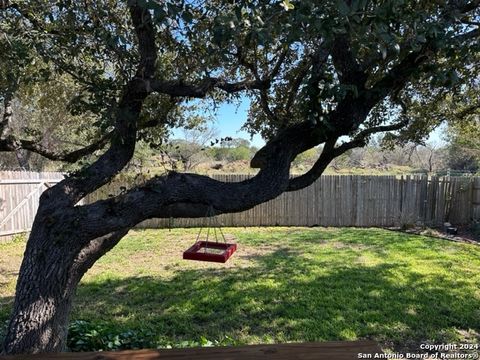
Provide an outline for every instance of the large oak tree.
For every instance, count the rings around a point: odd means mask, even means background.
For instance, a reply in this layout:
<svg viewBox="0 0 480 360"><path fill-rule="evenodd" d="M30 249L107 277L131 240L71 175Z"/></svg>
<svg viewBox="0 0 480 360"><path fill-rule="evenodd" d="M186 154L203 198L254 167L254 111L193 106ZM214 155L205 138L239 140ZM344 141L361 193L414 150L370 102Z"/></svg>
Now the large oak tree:
<svg viewBox="0 0 480 360"><path fill-rule="evenodd" d="M4 344L5 353L27 353L64 350L69 314L76 286L86 271L134 226L145 219L171 217L203 217L210 208L216 214L242 211L274 198L284 192L297 190L309 185L319 177L331 160L352 148L364 145L372 134L385 131L393 138L419 140L437 124L426 117L413 116L410 109L426 104L450 92L461 92L467 87L478 86L479 0L416 0L235 1L129 0L78 1L62 0L15 1L1 0L0 5L0 87L3 112L0 122L0 151L31 151L52 160L83 164L79 170L42 194L19 274L14 305ZM215 104L241 97L249 97L252 103L246 129L263 134L268 143L252 158L251 166L260 170L251 180L235 183L225 183L200 175L173 172L150 180L115 197L79 206L84 197L106 184L128 164L140 139L157 145L167 136L169 128L182 125L182 107L194 98ZM82 120L76 126L90 128L86 146L49 147L34 135L15 131L15 116L12 105L18 91L40 83L48 83L59 78L67 78L76 85L67 91L72 96L68 110ZM320 144L323 149L317 161L305 174L292 178L289 174L290 165L297 155Z"/></svg>

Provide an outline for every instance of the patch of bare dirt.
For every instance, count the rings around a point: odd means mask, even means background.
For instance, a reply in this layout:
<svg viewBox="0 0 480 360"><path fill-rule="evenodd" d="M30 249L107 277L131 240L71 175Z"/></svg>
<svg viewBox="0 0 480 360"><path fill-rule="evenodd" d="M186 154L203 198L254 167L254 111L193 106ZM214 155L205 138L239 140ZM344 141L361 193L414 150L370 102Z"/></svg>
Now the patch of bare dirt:
<svg viewBox="0 0 480 360"><path fill-rule="evenodd" d="M414 227L406 229L398 228L388 228L388 230L397 231L406 233L426 236L439 238L457 242L459 242L480 245L480 239L478 235L471 231L469 226L460 226L456 235L447 234L442 228L436 228Z"/></svg>

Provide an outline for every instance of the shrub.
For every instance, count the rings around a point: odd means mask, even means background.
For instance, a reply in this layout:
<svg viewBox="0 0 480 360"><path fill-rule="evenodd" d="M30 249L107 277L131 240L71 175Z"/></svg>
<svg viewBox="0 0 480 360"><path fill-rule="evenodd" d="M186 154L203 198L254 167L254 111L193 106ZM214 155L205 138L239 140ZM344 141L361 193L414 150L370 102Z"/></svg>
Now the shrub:
<svg viewBox="0 0 480 360"><path fill-rule="evenodd" d="M177 348L198 347L221 346L228 346L239 345L239 343L230 337L226 336L219 340L210 341L202 335L199 340L188 340L177 342L171 342L164 340L158 340L158 337L152 332L148 330L130 330L120 331L116 328L112 326L99 324L95 324L82 320L75 320L70 325L67 343L68 347L71 351L107 351L133 349L152 348Z"/></svg>
<svg viewBox="0 0 480 360"><path fill-rule="evenodd" d="M93 324L89 322L81 320L77 320L70 323L67 345L71 351L90 351L113 350L151 348L155 347L154 334L148 331L135 331L131 330L123 331L119 331L115 328L110 326L104 325Z"/></svg>

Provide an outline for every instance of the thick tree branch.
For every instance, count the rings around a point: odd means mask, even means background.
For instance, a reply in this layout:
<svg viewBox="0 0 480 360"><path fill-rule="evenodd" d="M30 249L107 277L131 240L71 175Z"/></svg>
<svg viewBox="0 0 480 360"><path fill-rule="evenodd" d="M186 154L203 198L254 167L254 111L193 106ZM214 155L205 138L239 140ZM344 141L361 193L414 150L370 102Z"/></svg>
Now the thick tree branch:
<svg viewBox="0 0 480 360"><path fill-rule="evenodd" d="M303 81L307 75L310 68L312 64L312 59L308 57L304 57L298 66L295 70L297 73L293 78L284 108L288 118L291 113L292 106L295 100L298 95L298 91Z"/></svg>
<svg viewBox="0 0 480 360"><path fill-rule="evenodd" d="M38 154L50 160L58 161L75 162L81 158L90 155L95 151L104 147L111 138L113 133L111 132L104 135L98 140L87 146L71 151L56 151L52 150L38 142L18 138L13 133L11 129L13 114L13 104L14 90L8 91L4 97L4 112L0 124L0 152L8 152L22 150L27 150Z"/></svg>
<svg viewBox="0 0 480 360"><path fill-rule="evenodd" d="M291 110L296 98L297 98L300 87L311 69L312 72L320 72L326 61L330 53L330 49L326 48L324 42L320 42L319 46L313 53L308 55L303 58L297 67L293 71L297 73L294 74L284 107L284 123L282 127L286 127L285 124L289 121L292 114ZM314 81L314 86L318 88L318 81Z"/></svg>
<svg viewBox="0 0 480 360"><path fill-rule="evenodd" d="M271 71L268 77L270 80L277 76L287 56L290 49L288 47L281 52L276 61L274 66Z"/></svg>
<svg viewBox="0 0 480 360"><path fill-rule="evenodd" d="M333 42L331 52L333 62L339 77L340 83L357 86L359 90L363 88L367 79L367 75L363 70L354 55L351 49L350 39L347 34L341 34L336 36Z"/></svg>
<svg viewBox="0 0 480 360"><path fill-rule="evenodd" d="M327 140L328 132L324 127L306 121L299 124L296 124L282 130L262 148L255 154L250 163L251 168L264 168L277 156L277 152L284 146L291 146L293 157L304 151L326 141Z"/></svg>
<svg viewBox="0 0 480 360"><path fill-rule="evenodd" d="M243 66L249 70L254 76L256 80L260 79L260 75L257 68L256 63L257 62L253 63L247 60L244 52L244 48L241 46L237 46L237 51L234 56L238 59L239 64Z"/></svg>
<svg viewBox="0 0 480 360"><path fill-rule="evenodd" d="M86 239L102 236L111 232L131 227L144 220L151 218L188 217L204 217L208 209L213 209L214 214L229 213L243 211L274 198L286 191L293 191L308 186L318 178L332 159L354 147L363 145L367 136L375 132L397 130L406 124L403 122L390 125L372 127L361 132L351 141L335 148L336 137L330 137L326 143L321 155L313 167L305 175L289 180L290 164L297 154L307 146L305 142L314 141L306 136L307 126L298 126L288 131L290 135L276 139L276 152L255 177L245 181L234 183L221 182L202 175L172 173L166 176L155 178L138 188L131 189L125 194L89 205L73 208L77 216L73 216L82 228Z"/></svg>
<svg viewBox="0 0 480 360"><path fill-rule="evenodd" d="M356 140L360 141L375 133L381 132L394 131L399 130L403 128L407 125L408 125L408 118L393 124L376 126L367 128L361 131L355 136L354 141Z"/></svg>
<svg viewBox="0 0 480 360"><path fill-rule="evenodd" d="M259 98L259 102L261 107L267 118L274 122L278 122L278 118L271 108L270 105L269 95L267 89L266 90L265 88L260 90Z"/></svg>
<svg viewBox="0 0 480 360"><path fill-rule="evenodd" d="M407 82L411 79L412 75L419 71L420 67L427 61L429 60L434 53L431 46L427 43L419 51L412 52L396 65L381 79L376 82L371 88L366 91L366 100L370 104L375 104L388 95L397 92L405 86Z"/></svg>
<svg viewBox="0 0 480 360"><path fill-rule="evenodd" d="M334 157L336 157L351 149L358 147L362 147L366 145L368 141L368 137L374 133L391 131L400 130L408 124L408 119L389 125L384 125L372 127L365 129L361 131L350 141L342 144L334 149L333 153Z"/></svg>
<svg viewBox="0 0 480 360"><path fill-rule="evenodd" d="M146 82L153 77L157 53L155 43L153 24L149 11L138 5L136 1L129 1L130 14L138 40L138 48L140 55L140 62L137 68L136 77L126 85L116 113L115 129L111 139L111 147L95 161L92 165L65 179L44 193L44 197L51 197L56 199L54 206L72 206L89 193L94 191L109 181L114 176L121 171L131 158L135 149L138 117L139 117L144 99L149 95L147 91L138 91L138 82Z"/></svg>
<svg viewBox="0 0 480 360"><path fill-rule="evenodd" d="M104 135L103 137L89 145L72 151L57 151L51 150L39 143L29 140L17 139L12 135L0 140L0 151L16 151L22 149L36 153L50 160L57 161L63 161L73 163L86 156L90 155L94 152L104 147L112 137L113 131Z"/></svg>
<svg viewBox="0 0 480 360"><path fill-rule="evenodd" d="M264 87L260 89L259 93L260 99L260 105L266 115L271 121L276 122L278 121L278 117L276 113L272 109L270 105L269 95L268 90L269 86L268 87ZM285 49L279 56L267 80L269 85L271 80L277 75L288 53L288 49Z"/></svg>
<svg viewBox="0 0 480 360"><path fill-rule="evenodd" d="M290 179L288 187L286 191L296 191L306 187L310 185L318 179L335 156L334 155L334 148L337 138L332 138L326 142L321 154L315 163L309 171L297 177Z"/></svg>
<svg viewBox="0 0 480 360"><path fill-rule="evenodd" d="M255 78L253 81L247 79L236 82L230 82L220 78L210 77L204 79L195 84L189 84L179 80L162 80L156 79L150 80L146 80L137 84L139 91L156 92L176 97L182 97L203 98L210 92L216 89L222 90L227 93L234 93L247 90L267 90L273 78L277 75L286 56L286 50L279 57L271 72L261 79L253 64L243 62L242 64L252 71Z"/></svg>
<svg viewBox="0 0 480 360"><path fill-rule="evenodd" d="M258 72L255 65L246 61L240 47L237 56L241 65L244 66L252 72L254 80L247 79L235 82L230 82L220 78L212 77L208 77L196 83L192 83L188 84L181 80L161 80L157 79L147 80L137 83L138 90L141 91L161 93L175 97L181 97L204 98L210 92L216 89L221 90L227 93L234 93L247 90L259 90L264 93L270 86L271 82L275 76L277 76L289 50L284 50L279 56L272 70L262 78Z"/></svg>
<svg viewBox="0 0 480 360"><path fill-rule="evenodd" d="M2 115L2 118L0 122L0 151L1 149L1 139L2 139L7 136L10 132L10 128L12 120L13 114L13 92L10 91L5 94L4 99L4 111Z"/></svg>
<svg viewBox="0 0 480 360"><path fill-rule="evenodd" d="M157 51L155 43L155 33L151 16L148 10L140 6L137 0L129 0L128 2L130 10L130 13L137 37L138 41L138 50L140 54L140 63L137 68L136 77L143 80L152 78L154 74L157 55Z"/></svg>
<svg viewBox="0 0 480 360"><path fill-rule="evenodd" d="M253 178L245 181L234 183L221 182L202 175L173 173L166 176L155 178L141 187L133 189L122 195L83 206L78 206L72 209L77 215L73 216L81 227L86 240L104 235L125 227L130 228L139 222L151 218L182 217L204 217L208 209L212 207L214 214L237 212L245 210L276 197L285 191L288 184L290 163L294 157L291 147L278 148L277 156Z"/></svg>
<svg viewBox="0 0 480 360"><path fill-rule="evenodd" d="M368 136L374 133L398 130L406 126L407 121L403 121L395 124L372 127L361 131L352 141L344 143L335 148L335 144L338 138L330 138L326 143L319 158L308 172L300 176L294 178L290 180L288 187L286 191L295 191L306 187L312 184L321 175L332 160L353 148L365 146L367 141Z"/></svg>
<svg viewBox="0 0 480 360"><path fill-rule="evenodd" d="M182 81L174 80L166 80L164 81L155 79L150 81L145 80L137 83L136 86L139 91L156 92L176 97L182 97L203 98L210 92L215 89L219 89L229 93L234 93L246 90L267 88L269 85L269 80L245 80L237 82L230 82L217 78L207 78L196 84L187 84Z"/></svg>
<svg viewBox="0 0 480 360"><path fill-rule="evenodd" d="M128 233L128 229L121 229L89 241L79 252L74 260L70 272L68 287L72 287L74 289L82 277L94 264L97 260L110 250Z"/></svg>

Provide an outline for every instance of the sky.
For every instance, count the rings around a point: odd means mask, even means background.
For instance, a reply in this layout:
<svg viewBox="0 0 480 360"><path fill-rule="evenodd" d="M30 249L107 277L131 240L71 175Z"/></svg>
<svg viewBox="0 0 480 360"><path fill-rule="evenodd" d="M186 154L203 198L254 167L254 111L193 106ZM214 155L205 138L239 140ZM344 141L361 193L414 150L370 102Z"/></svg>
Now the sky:
<svg viewBox="0 0 480 360"><path fill-rule="evenodd" d="M216 119L215 125L218 129L222 138L227 136L235 138L239 137L249 140L254 147L262 147L265 143L260 135L254 135L253 140L250 135L250 134L245 131L241 131L240 129L246 121L250 102L247 98L243 98L240 104L222 104L219 109Z"/></svg>
<svg viewBox="0 0 480 360"><path fill-rule="evenodd" d="M249 140L254 147L262 147L265 143L260 135L255 135L252 139L249 133L240 130L246 121L250 102L247 97L243 97L239 103L231 104L222 104L218 109L212 125L214 127L219 131L219 137L222 138L226 137L239 138L243 138ZM182 138L182 129L174 129L174 137Z"/></svg>
<svg viewBox="0 0 480 360"><path fill-rule="evenodd" d="M232 104L225 103L220 106L214 118L214 123L211 125L218 130L220 138L228 137L239 138L243 138L249 140L253 146L259 148L263 146L265 142L260 135L255 135L252 139L249 133L240 130L243 125L246 121L250 102L248 98L243 97L239 103ZM443 134L445 127L441 126L431 133L427 142L439 146L444 145ZM182 138L182 129L175 129L173 138Z"/></svg>

